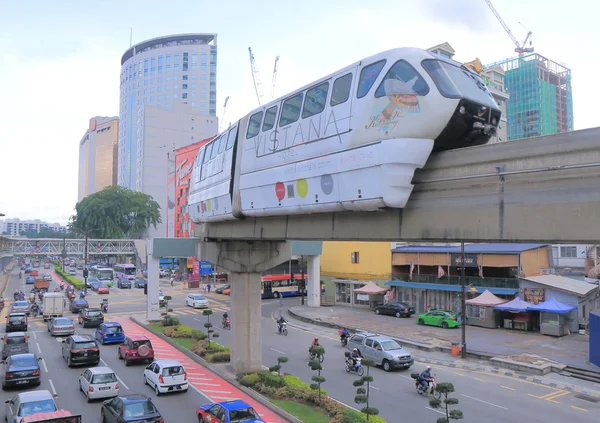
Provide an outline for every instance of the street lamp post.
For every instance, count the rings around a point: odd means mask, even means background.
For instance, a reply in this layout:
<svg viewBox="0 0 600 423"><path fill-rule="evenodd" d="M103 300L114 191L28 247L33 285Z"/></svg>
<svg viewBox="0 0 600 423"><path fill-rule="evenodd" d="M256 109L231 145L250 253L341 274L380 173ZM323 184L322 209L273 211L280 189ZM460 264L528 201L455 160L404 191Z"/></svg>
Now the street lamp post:
<svg viewBox="0 0 600 423"><path fill-rule="evenodd" d="M301 305L305 305L305 301L306 285L305 281L304 264L304 260L303 256L300 256L301 260Z"/></svg>
<svg viewBox="0 0 600 423"><path fill-rule="evenodd" d="M467 357L466 332L466 298L465 275L465 267L464 246L464 242L461 242L461 306L461 316L462 314L461 323L461 357L465 360Z"/></svg>
<svg viewBox="0 0 600 423"><path fill-rule="evenodd" d="M84 267L83 271L84 283L84 293L87 297L87 289L88 267L88 235L89 231L86 231L85 235L84 256Z"/></svg>
<svg viewBox="0 0 600 423"><path fill-rule="evenodd" d="M62 270L64 273L64 263L66 259L66 237L63 237L63 241L62 258Z"/></svg>

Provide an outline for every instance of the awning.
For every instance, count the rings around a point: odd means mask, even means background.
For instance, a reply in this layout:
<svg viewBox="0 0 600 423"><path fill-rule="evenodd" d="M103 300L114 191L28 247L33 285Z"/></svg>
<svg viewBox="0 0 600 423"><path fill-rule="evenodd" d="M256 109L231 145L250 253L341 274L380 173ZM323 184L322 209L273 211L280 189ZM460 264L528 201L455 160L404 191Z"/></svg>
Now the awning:
<svg viewBox="0 0 600 423"><path fill-rule="evenodd" d="M461 285L435 284L430 283L410 282L392 280L385 283L385 285L390 286L411 288L429 290L461 292ZM478 293L482 293L487 290L496 295L514 295L520 290L517 288L507 288L485 287L474 287Z"/></svg>
<svg viewBox="0 0 600 423"><path fill-rule="evenodd" d="M554 298L550 298L550 299L542 303L529 307L529 310L547 312L560 314L564 314L578 308L574 306L558 302Z"/></svg>
<svg viewBox="0 0 600 423"><path fill-rule="evenodd" d="M482 306L493 306L505 303L509 301L500 298L496 296L488 290L486 289L482 294L475 298L465 301L467 305L468 304Z"/></svg>
<svg viewBox="0 0 600 423"><path fill-rule="evenodd" d="M533 305L524 301L517 297L511 301L504 304L494 306L494 309L503 311L524 312L528 311Z"/></svg>
<svg viewBox="0 0 600 423"><path fill-rule="evenodd" d="M380 287L370 280L365 286L353 290L354 293L373 295L386 293L388 291L385 289Z"/></svg>

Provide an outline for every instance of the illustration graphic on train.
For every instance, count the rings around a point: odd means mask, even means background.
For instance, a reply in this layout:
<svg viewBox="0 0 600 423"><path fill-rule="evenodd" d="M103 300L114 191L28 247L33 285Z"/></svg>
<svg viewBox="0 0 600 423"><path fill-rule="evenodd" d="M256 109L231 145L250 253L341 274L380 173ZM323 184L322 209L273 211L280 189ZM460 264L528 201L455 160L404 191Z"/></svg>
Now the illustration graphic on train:
<svg viewBox="0 0 600 423"><path fill-rule="evenodd" d="M383 208L404 208L414 187L411 183L415 170L424 166L431 153L485 144L495 134L501 113L482 80L475 72L457 62L418 48L396 48L364 59L253 110L201 148L194 163L189 197L190 217L196 223L230 220L256 216L269 216L348 211L371 211Z"/></svg>

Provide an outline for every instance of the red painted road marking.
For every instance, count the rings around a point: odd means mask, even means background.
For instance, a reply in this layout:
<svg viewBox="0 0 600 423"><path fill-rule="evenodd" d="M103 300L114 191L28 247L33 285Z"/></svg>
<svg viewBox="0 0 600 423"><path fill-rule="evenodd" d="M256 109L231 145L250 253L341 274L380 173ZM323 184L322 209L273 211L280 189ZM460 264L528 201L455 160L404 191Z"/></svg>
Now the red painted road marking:
<svg viewBox="0 0 600 423"><path fill-rule="evenodd" d="M132 334L147 336L156 350L169 350L169 356L174 356L177 360L183 364L188 375L202 375L202 378L189 377L189 382L199 391L211 401L215 402L220 401L238 399L242 400L253 406L265 421L272 423L284 423L284 420L276 414L263 406L246 394L208 369L197 363L192 361L184 354L170 345L160 338L136 324L128 318L118 318L113 320L120 323L126 334ZM204 389L208 387L211 389Z"/></svg>

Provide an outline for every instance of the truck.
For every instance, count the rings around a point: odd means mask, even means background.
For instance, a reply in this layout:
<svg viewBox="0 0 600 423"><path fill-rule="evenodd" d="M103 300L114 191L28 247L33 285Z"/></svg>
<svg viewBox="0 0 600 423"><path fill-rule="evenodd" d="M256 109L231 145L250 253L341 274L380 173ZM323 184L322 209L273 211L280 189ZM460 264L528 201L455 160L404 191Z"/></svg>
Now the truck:
<svg viewBox="0 0 600 423"><path fill-rule="evenodd" d="M65 308L66 300L62 293L57 292L55 293L45 293L43 297L42 306L42 311L44 322L54 317L62 317L64 313Z"/></svg>
<svg viewBox="0 0 600 423"><path fill-rule="evenodd" d="M34 283L34 285L35 289L40 290L47 291L49 287L50 282L45 279L46 278L40 277L36 277Z"/></svg>
<svg viewBox="0 0 600 423"><path fill-rule="evenodd" d="M24 417L19 421L22 423L82 423L82 415L73 415L70 411L60 410L61 411L48 412L36 413L32 415Z"/></svg>

